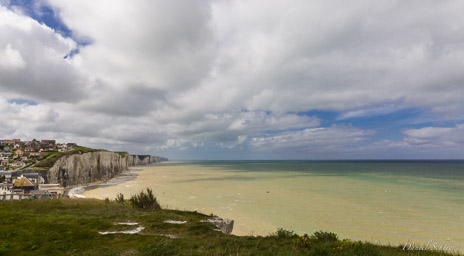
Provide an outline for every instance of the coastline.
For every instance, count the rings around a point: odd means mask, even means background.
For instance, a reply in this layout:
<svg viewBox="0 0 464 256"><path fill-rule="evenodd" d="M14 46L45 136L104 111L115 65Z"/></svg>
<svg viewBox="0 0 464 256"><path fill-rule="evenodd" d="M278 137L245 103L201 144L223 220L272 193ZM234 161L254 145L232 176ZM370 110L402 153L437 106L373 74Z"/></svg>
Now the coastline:
<svg viewBox="0 0 464 256"><path fill-rule="evenodd" d="M136 179L138 175L134 172L144 170L138 166L128 168L128 170L112 178L105 181L99 181L91 183L85 185L81 185L73 186L66 190L65 194L72 198L87 198L81 194L86 191L104 187L115 186Z"/></svg>
<svg viewBox="0 0 464 256"><path fill-rule="evenodd" d="M231 162L219 163L197 163L185 162L179 163L170 162L153 166L143 166L136 179L127 183L84 192L84 196L97 199L114 198L119 192L127 197L147 187L151 188L161 204L168 209L195 211L207 214L211 214L235 220L233 235L266 236L281 227L299 234L310 233L316 230L327 230L337 233L340 237L386 244L403 245L407 242L421 244L431 239L435 242L454 245L462 247L464 241L461 234L462 222L456 221L464 218L461 213L460 194L453 190L444 190L421 177L415 177L415 172L406 173L397 173L383 172L384 167L373 166L369 163L329 163L331 167L340 167L329 172L320 166L328 163L291 163L292 171L287 171L285 165L268 162L258 165L254 163L247 164ZM433 173L434 168L429 170L421 164L414 164L424 173ZM427 197L429 204L423 205L420 200L426 193L434 196ZM410 164L395 164L394 169L403 168L411 168ZM314 165L323 171L304 171ZM349 169L370 170L360 174ZM376 168L380 170L376 174L369 171ZM452 181L453 186L461 185L456 181ZM442 209L450 209L444 213ZM443 185L449 184L442 180ZM429 175L425 178L435 178ZM447 164L443 168L449 169Z"/></svg>

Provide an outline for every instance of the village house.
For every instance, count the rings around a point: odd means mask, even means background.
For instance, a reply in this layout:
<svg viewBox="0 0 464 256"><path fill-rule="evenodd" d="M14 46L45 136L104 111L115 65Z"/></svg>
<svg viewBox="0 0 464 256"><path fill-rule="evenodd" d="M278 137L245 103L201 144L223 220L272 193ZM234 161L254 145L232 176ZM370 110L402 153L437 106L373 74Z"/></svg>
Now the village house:
<svg viewBox="0 0 464 256"><path fill-rule="evenodd" d="M59 184L40 184L39 186L39 190L44 191L46 191L51 194L56 194L63 195L64 193L64 188Z"/></svg>
<svg viewBox="0 0 464 256"><path fill-rule="evenodd" d="M11 151L11 148L8 146L7 146L2 149L5 151Z"/></svg>
<svg viewBox="0 0 464 256"><path fill-rule="evenodd" d="M26 165L24 162L20 161L17 161L10 163L10 166L13 167L22 167Z"/></svg>
<svg viewBox="0 0 464 256"><path fill-rule="evenodd" d="M24 156L24 152L25 153L22 149L17 149L15 152L15 157L20 157Z"/></svg>
<svg viewBox="0 0 464 256"><path fill-rule="evenodd" d="M13 155L13 153L7 152L3 152L2 155L4 157L12 157Z"/></svg>
<svg viewBox="0 0 464 256"><path fill-rule="evenodd" d="M23 150L26 152L35 152L36 150L36 149L30 146L28 146Z"/></svg>
<svg viewBox="0 0 464 256"><path fill-rule="evenodd" d="M7 166L9 164L9 160L1 160L0 163L1 166Z"/></svg>
<svg viewBox="0 0 464 256"><path fill-rule="evenodd" d="M57 145L58 149L58 152L66 152L72 150L72 147L70 147L65 143L61 144L59 144Z"/></svg>
<svg viewBox="0 0 464 256"><path fill-rule="evenodd" d="M10 194L11 193L10 186L9 186L6 184L0 184L0 195L6 194Z"/></svg>
<svg viewBox="0 0 464 256"><path fill-rule="evenodd" d="M28 178L24 177L20 177L13 182L13 189L16 190L23 190L25 194L29 193L31 190L35 190L36 189L36 185L33 184Z"/></svg>
<svg viewBox="0 0 464 256"><path fill-rule="evenodd" d="M16 170L17 171L11 171L12 175L11 173L12 176L12 179L16 179L20 177L21 176L21 172Z"/></svg>
<svg viewBox="0 0 464 256"><path fill-rule="evenodd" d="M36 185L42 184L44 183L44 179L40 176L41 175L32 169L27 169L21 176L21 177L25 177L29 180Z"/></svg>
<svg viewBox="0 0 464 256"><path fill-rule="evenodd" d="M58 151L58 148L55 146L51 147L49 147L47 151L53 152L51 151L55 152Z"/></svg>
<svg viewBox="0 0 464 256"><path fill-rule="evenodd" d="M3 141L4 145L14 146L16 143L20 143L22 141L19 139L12 139L10 140L5 140Z"/></svg>
<svg viewBox="0 0 464 256"><path fill-rule="evenodd" d="M28 156L32 158L33 157L41 157L41 152L30 152L29 151Z"/></svg>
<svg viewBox="0 0 464 256"><path fill-rule="evenodd" d="M8 161L9 159L9 158L5 156L1 156L0 159L0 161Z"/></svg>
<svg viewBox="0 0 464 256"><path fill-rule="evenodd" d="M56 143L56 141L54 140L41 140L40 144L47 147L54 147Z"/></svg>
<svg viewBox="0 0 464 256"><path fill-rule="evenodd" d="M67 147L71 149L78 146L76 143L67 143Z"/></svg>
<svg viewBox="0 0 464 256"><path fill-rule="evenodd" d="M0 171L5 171L6 169L7 168L3 165L0 165Z"/></svg>
<svg viewBox="0 0 464 256"><path fill-rule="evenodd" d="M35 139L32 139L34 140L27 142L26 146L35 150L32 151L34 151L38 150L40 146L40 142Z"/></svg>
<svg viewBox="0 0 464 256"><path fill-rule="evenodd" d="M8 171L5 171L0 169L0 177L4 177L6 181L11 181L12 176L12 172Z"/></svg>

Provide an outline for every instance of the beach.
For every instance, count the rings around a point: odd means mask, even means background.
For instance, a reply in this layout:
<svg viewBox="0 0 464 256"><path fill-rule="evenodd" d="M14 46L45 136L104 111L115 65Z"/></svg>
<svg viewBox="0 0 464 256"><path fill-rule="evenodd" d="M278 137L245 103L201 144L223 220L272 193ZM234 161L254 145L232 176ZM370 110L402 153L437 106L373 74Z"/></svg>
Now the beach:
<svg viewBox="0 0 464 256"><path fill-rule="evenodd" d="M259 162L167 162L130 171L137 175L130 179L105 185L87 188L81 195L88 198L113 199L121 192L127 198L147 187L151 187L163 207L175 209L197 211L235 220L234 235L267 235L280 227L302 234L322 230L336 232L340 237L373 242L381 244L402 245L407 243L426 244L431 240L435 243L457 246L460 251L464 246L464 206L462 196L463 181L461 172L463 163L426 164L420 163L330 163L290 162L279 163ZM435 176L436 168L448 169Z"/></svg>

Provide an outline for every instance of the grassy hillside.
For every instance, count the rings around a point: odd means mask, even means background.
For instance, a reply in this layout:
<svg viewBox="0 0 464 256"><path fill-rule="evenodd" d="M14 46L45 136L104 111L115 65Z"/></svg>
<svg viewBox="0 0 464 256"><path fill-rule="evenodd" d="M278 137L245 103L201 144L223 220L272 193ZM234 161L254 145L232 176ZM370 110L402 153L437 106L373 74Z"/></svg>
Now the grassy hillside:
<svg viewBox="0 0 464 256"><path fill-rule="evenodd" d="M58 159L64 156L78 154L92 152L100 151L104 151L106 150L98 149L93 149L85 147L75 147L73 150L65 152L45 152L46 156L41 159L36 165L35 163L35 167L50 168L53 166Z"/></svg>
<svg viewBox="0 0 464 256"><path fill-rule="evenodd" d="M389 247L335 239L333 234L320 233L307 237L294 236L291 232L280 230L274 234L266 237L242 237L227 235L215 230L214 225L200 220L207 220L210 216L192 212L169 210L140 210L132 208L127 201L123 204L117 202L86 199L63 199L61 200L27 200L11 202L0 202L0 255L445 255L436 252L426 251L403 251L397 247ZM145 229L137 234L117 234L101 235L99 231L133 230L135 226L114 225L116 222L139 222ZM188 221L184 224L168 224L164 220Z"/></svg>

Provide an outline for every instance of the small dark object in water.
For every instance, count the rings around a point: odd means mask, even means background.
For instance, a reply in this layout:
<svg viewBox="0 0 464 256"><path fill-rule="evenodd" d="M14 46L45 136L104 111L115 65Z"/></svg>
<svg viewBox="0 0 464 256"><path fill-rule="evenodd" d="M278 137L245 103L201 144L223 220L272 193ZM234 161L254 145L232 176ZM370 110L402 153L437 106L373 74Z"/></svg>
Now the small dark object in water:
<svg viewBox="0 0 464 256"><path fill-rule="evenodd" d="M266 192L269 193L269 191Z"/></svg>

